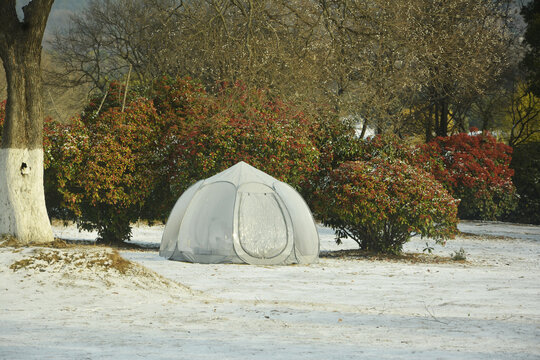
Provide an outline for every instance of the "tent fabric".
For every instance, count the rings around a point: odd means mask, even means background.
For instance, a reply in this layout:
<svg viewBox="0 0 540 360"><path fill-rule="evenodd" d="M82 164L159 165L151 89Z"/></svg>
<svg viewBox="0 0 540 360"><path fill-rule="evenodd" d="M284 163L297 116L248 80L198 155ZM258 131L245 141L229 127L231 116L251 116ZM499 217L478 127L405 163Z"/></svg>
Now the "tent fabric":
<svg viewBox="0 0 540 360"><path fill-rule="evenodd" d="M310 210L302 197L294 188L251 166L244 162L241 162L207 179L199 181L184 192L173 207L164 230L160 247L160 256L173 260L203 263L243 263L265 265L317 262L320 248L317 230Z"/></svg>

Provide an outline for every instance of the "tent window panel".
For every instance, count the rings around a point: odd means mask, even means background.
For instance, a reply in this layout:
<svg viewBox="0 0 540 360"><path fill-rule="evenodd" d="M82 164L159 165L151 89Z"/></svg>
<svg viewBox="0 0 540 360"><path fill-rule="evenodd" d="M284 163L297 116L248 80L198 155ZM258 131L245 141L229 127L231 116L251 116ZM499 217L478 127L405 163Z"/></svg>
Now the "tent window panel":
<svg viewBox="0 0 540 360"><path fill-rule="evenodd" d="M288 240L286 223L281 209L273 193L240 193L240 201L238 225L238 232L240 244L246 253L252 257L265 259L272 258L283 252L287 245Z"/></svg>
<svg viewBox="0 0 540 360"><path fill-rule="evenodd" d="M297 255L303 256L314 257L318 256L319 248L319 239L318 234L310 209L300 194L290 186L284 183L276 183L274 186L277 193L284 202L292 219L295 242L294 243Z"/></svg>
<svg viewBox="0 0 540 360"><path fill-rule="evenodd" d="M234 201L236 190L231 183L220 182L205 186L199 190L193 199L185 215L180 232L180 250L189 252L196 255L220 255L229 256L234 255L232 231L233 232Z"/></svg>
<svg viewBox="0 0 540 360"><path fill-rule="evenodd" d="M160 247L160 252L166 256L171 256L174 250L175 250L181 223L190 202L203 182L199 181L185 191L176 203L169 217L162 237L162 241Z"/></svg>

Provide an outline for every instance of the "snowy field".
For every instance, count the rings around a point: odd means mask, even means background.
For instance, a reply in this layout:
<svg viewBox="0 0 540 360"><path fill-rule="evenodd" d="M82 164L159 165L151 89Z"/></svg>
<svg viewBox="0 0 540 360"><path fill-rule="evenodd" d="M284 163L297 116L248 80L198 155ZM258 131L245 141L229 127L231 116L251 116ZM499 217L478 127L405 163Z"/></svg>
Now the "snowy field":
<svg viewBox="0 0 540 360"><path fill-rule="evenodd" d="M319 263L307 266L204 265L167 261L158 256L157 251L163 227L135 227L133 241L147 247L146 251L121 251L122 256L141 266L132 267L124 274L103 264L102 260L111 254L111 249L95 246L77 246L64 249L0 247L0 359L401 359L540 359L540 227L499 223L462 222L459 227L464 234L443 247L430 242L434 255L448 257L463 247L467 255L467 262L357 259L351 256L333 257L333 250L355 249L355 243L334 244L332 230L320 228L322 257ZM95 234L79 232L73 227L54 226L55 236L66 239L95 240ZM426 246L426 240L414 239L406 247L406 252L421 253Z"/></svg>

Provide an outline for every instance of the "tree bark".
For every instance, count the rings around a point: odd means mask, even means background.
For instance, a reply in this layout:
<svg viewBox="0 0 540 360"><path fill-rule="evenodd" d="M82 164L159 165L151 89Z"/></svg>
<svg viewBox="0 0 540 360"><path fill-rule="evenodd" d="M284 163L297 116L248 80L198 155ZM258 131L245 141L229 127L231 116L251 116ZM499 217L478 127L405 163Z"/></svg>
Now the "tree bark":
<svg viewBox="0 0 540 360"><path fill-rule="evenodd" d="M432 132L433 126L433 119L434 113L433 109L434 105L430 105L428 115L424 125L425 127L425 142L427 143L433 140L433 136Z"/></svg>
<svg viewBox="0 0 540 360"><path fill-rule="evenodd" d="M436 135L439 136L444 137L448 136L448 103L446 99L441 99L443 100L438 101L436 105L435 111L436 117Z"/></svg>
<svg viewBox="0 0 540 360"><path fill-rule="evenodd" d="M43 121L44 117L41 94L41 44L45 27L50 9L54 0L33 0L23 7L24 18L22 22L17 17L15 0L3 0L0 4L0 54L6 74L7 88L6 114L2 142L0 149L0 235L9 235L15 237L22 243L41 243L53 241L52 231L45 205L43 178Z"/></svg>

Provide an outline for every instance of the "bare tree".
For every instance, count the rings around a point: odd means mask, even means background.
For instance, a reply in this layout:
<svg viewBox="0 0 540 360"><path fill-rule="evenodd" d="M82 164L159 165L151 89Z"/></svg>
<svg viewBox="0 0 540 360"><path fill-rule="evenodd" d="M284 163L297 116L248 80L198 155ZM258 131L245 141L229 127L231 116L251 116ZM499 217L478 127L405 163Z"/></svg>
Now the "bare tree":
<svg viewBox="0 0 540 360"><path fill-rule="evenodd" d="M313 56L317 49L313 47L317 26L315 4L309 0L202 0L197 2L169 0L135 1L126 2L117 0L92 0L83 12L72 16L68 32L56 34L52 44L57 62L61 65L63 70L53 75L61 82L70 85L90 82L93 87L103 91L109 81L122 77L131 65L135 81L148 84L157 77L163 75L195 77L210 87L221 81L240 81L250 86L260 86L272 89L281 94L300 97L312 91L318 71Z"/></svg>
<svg viewBox="0 0 540 360"><path fill-rule="evenodd" d="M21 22L18 17L15 0L0 1L0 54L7 80L7 94L6 115L0 152L0 235L6 234L13 236L23 243L36 242L48 242L53 240L52 231L45 205L43 181L43 114L41 92L41 42L49 13L54 0L31 0L23 9L24 18Z"/></svg>
<svg viewBox="0 0 540 360"><path fill-rule="evenodd" d="M427 139L433 134L439 136L446 136L451 129L451 123L461 125L451 117L458 112L460 107L467 107L475 97L481 96L488 88L494 84L509 64L511 38L508 31L505 11L496 2L485 0L471 2L466 0L451 0L447 1L415 1L411 7L412 25L407 35L411 40L411 49L417 56L417 75L422 87L418 99L428 120L425 124Z"/></svg>
<svg viewBox="0 0 540 360"><path fill-rule="evenodd" d="M410 69L413 59L403 31L408 25L404 16L407 12L408 3L382 0L369 1L349 0L319 0L323 13L324 28L328 35L328 54L325 59L324 68L325 83L329 94L342 114L353 114L362 119L364 127L369 123L379 131L394 129L403 117L408 97L416 92L415 86L416 80Z"/></svg>
<svg viewBox="0 0 540 360"><path fill-rule="evenodd" d="M508 33L507 14L499 2L484 0L472 2L467 0L432 1L418 0L394 1L382 0L319 0L320 5L323 9L326 28L331 39L327 70L328 77L340 104L348 102L347 111L360 113L361 117L381 130L390 130L396 132L419 132L422 128L428 140L434 135L445 135L454 128L463 129L466 115L472 101L493 85L508 63L510 38Z"/></svg>
<svg viewBox="0 0 540 360"><path fill-rule="evenodd" d="M181 63L181 54L177 52L180 40L180 25L172 15L182 4L172 0L136 0L127 2L112 0L91 0L85 10L71 16L68 29L55 34L52 41L53 56L61 68L52 70L51 78L57 78L57 83L71 86L89 83L95 89L104 91L110 81L121 78L131 66L136 80L143 82L149 78L176 71Z"/></svg>

